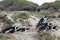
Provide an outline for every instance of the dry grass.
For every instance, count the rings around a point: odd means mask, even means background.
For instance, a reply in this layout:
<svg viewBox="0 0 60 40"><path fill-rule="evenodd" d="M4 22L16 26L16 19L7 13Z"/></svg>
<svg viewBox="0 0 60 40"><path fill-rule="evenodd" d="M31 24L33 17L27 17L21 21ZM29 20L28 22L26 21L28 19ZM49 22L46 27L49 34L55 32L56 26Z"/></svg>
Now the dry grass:
<svg viewBox="0 0 60 40"><path fill-rule="evenodd" d="M6 34L0 34L0 40L5 40L10 39L10 36Z"/></svg>

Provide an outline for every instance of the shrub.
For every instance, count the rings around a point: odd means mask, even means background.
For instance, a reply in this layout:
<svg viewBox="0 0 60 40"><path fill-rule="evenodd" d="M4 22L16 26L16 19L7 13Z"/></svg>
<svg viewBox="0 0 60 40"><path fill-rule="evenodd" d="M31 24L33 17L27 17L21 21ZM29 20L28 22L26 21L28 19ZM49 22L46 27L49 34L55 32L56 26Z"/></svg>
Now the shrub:
<svg viewBox="0 0 60 40"><path fill-rule="evenodd" d="M0 40L7 40L7 37L2 34L0 34Z"/></svg>
<svg viewBox="0 0 60 40"><path fill-rule="evenodd" d="M28 19L30 17L25 13L20 13L22 14L18 15L18 17L24 19Z"/></svg>
<svg viewBox="0 0 60 40"><path fill-rule="evenodd" d="M43 37L45 38L42 39L47 40L55 40L55 38L49 35L45 34Z"/></svg>

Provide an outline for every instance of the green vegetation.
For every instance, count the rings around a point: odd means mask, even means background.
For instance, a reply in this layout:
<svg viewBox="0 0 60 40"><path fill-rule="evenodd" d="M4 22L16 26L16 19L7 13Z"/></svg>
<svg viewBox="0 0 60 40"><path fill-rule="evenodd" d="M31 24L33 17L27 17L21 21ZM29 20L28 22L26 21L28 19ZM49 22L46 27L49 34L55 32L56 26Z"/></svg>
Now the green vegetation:
<svg viewBox="0 0 60 40"><path fill-rule="evenodd" d="M52 14L45 11L42 12L38 12L34 14L35 16L40 18L47 15L48 16L50 14Z"/></svg>
<svg viewBox="0 0 60 40"><path fill-rule="evenodd" d="M22 2L26 2L26 0L4 0L5 3L14 2L18 3Z"/></svg>
<svg viewBox="0 0 60 40"><path fill-rule="evenodd" d="M56 0L56 1L60 1L60 0Z"/></svg>
<svg viewBox="0 0 60 40"><path fill-rule="evenodd" d="M7 37L5 35L1 34L0 35L0 40L7 40Z"/></svg>
<svg viewBox="0 0 60 40"><path fill-rule="evenodd" d="M41 6L47 6L52 5L52 3L45 3Z"/></svg>
<svg viewBox="0 0 60 40"><path fill-rule="evenodd" d="M34 10L39 6L35 3L33 3L26 0L5 0L1 2L0 3L0 8L1 6L0 11L1 9L5 10L9 10L7 11L11 10L9 11L14 10L12 11L16 10L20 10L18 11L22 10L26 11L24 10L26 9L33 11Z"/></svg>
<svg viewBox="0 0 60 40"><path fill-rule="evenodd" d="M60 40L60 37L53 36L45 34L43 37L43 40Z"/></svg>
<svg viewBox="0 0 60 40"><path fill-rule="evenodd" d="M60 8L60 1L55 1L54 4L59 10Z"/></svg>
<svg viewBox="0 0 60 40"><path fill-rule="evenodd" d="M52 9L59 12L60 10L60 1L56 1L54 2L49 3L45 3L41 6L45 6L47 8L50 6L51 7L55 9Z"/></svg>
<svg viewBox="0 0 60 40"><path fill-rule="evenodd" d="M7 34L0 33L0 40L12 40L14 37L11 36L13 35Z"/></svg>
<svg viewBox="0 0 60 40"><path fill-rule="evenodd" d="M13 22L7 18L7 15L3 13L0 13L0 24L1 22L3 26L0 26L1 30L3 30L5 28L13 25ZM4 23L4 24L3 25L3 23Z"/></svg>
<svg viewBox="0 0 60 40"><path fill-rule="evenodd" d="M24 19L28 19L29 17L30 16L25 13L20 13L22 14L18 15L20 19L21 18Z"/></svg>
<svg viewBox="0 0 60 40"><path fill-rule="evenodd" d="M60 8L60 1L57 1L49 3L44 3L43 6L54 6L58 8Z"/></svg>
<svg viewBox="0 0 60 40"><path fill-rule="evenodd" d="M19 13L14 13L14 15L12 17L15 21L19 18L24 19L28 19L29 17L29 15L25 13L21 13L17 12Z"/></svg>
<svg viewBox="0 0 60 40"><path fill-rule="evenodd" d="M44 38L44 40L56 40L54 38L49 35L45 35Z"/></svg>

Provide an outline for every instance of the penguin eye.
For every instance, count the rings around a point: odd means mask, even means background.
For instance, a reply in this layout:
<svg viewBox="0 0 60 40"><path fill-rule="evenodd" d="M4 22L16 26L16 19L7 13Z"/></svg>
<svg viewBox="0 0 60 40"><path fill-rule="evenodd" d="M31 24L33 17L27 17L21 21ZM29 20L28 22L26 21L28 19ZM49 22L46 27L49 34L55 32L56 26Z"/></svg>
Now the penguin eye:
<svg viewBox="0 0 60 40"><path fill-rule="evenodd" d="M15 28L18 29L18 27Z"/></svg>

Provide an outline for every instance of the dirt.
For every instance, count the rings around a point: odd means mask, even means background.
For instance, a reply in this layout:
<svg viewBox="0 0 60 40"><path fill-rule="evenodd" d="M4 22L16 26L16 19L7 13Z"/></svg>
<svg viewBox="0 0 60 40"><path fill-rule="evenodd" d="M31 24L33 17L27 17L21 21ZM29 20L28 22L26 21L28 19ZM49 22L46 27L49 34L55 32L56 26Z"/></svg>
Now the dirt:
<svg viewBox="0 0 60 40"><path fill-rule="evenodd" d="M34 16L30 16L30 18L28 20L32 26L31 28L30 26L30 30L23 32L19 32L21 31L10 34L7 33L7 35L10 37L6 40L39 40L38 36L39 38L39 36L36 29L35 28L36 24L37 24L39 19ZM12 25L14 26L23 27L25 26L22 26L22 24L18 22L16 22ZM12 19L9 15L8 18L12 20Z"/></svg>
<svg viewBox="0 0 60 40"><path fill-rule="evenodd" d="M30 15L30 17L31 18L27 19L30 23L32 26L31 28L30 26L30 30L23 32L19 32L21 31L10 34L6 34L10 37L6 40L41 40L41 35L40 37L36 29L35 28L35 27L37 24L39 20L40 19L34 16ZM60 19L53 19L53 20L49 22L53 23L53 27L54 25L57 26L57 30L52 30L54 29L50 30L50 34L54 36L55 34L56 37L60 36ZM13 26L15 26L24 27L21 25L24 25L18 22L15 22ZM9 20L10 18L13 23L15 21L8 15L7 18L8 16Z"/></svg>

